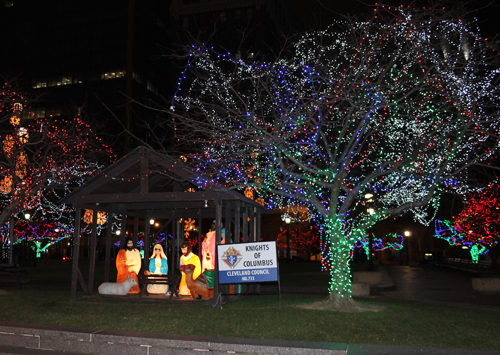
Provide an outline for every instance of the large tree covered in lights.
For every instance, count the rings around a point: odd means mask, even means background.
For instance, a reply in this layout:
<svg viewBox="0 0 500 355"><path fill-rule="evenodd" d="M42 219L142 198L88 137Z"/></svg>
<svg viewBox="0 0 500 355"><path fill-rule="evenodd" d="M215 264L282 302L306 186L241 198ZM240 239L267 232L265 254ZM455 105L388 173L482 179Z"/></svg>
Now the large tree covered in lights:
<svg viewBox="0 0 500 355"><path fill-rule="evenodd" d="M355 305L351 297L350 252L355 243L378 220L411 212L419 222L428 223L433 217L442 192L452 190L462 194L471 190L471 183L498 151L499 97L497 54L470 24L439 9L420 10L378 6L371 20L365 22L349 21L336 23L324 31L306 33L273 62L243 61L198 44L188 47L187 60L170 112L179 144L193 153L182 158L201 174L197 181L200 187L217 184L229 189L251 186L265 196L270 207L281 207L287 204L301 204L307 207L316 223L320 226L324 245L323 257L331 273L330 298L320 306L335 310ZM364 195L368 192L375 195L374 210L370 215L363 205Z"/></svg>
<svg viewBox="0 0 500 355"><path fill-rule="evenodd" d="M56 220L67 214L69 207L57 204L58 200L73 187L77 186L98 171L101 165L114 159L110 149L94 134L90 126L78 115L74 117L51 117L35 118L29 107L29 100L20 92L6 83L0 90L0 202L1 206L0 217L0 227L14 217L24 219L23 212L28 211L39 219Z"/></svg>

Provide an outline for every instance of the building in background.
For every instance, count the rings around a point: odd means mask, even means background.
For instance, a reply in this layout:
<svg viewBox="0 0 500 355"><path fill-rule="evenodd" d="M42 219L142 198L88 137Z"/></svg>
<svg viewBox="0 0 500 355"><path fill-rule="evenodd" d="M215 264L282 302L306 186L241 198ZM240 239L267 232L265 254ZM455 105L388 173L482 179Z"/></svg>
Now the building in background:
<svg viewBox="0 0 500 355"><path fill-rule="evenodd" d="M169 46L168 23L168 2L156 0L95 0L75 1L53 0L8 0L0 2L0 25L4 34L1 46L3 54L0 58L0 75L10 79L15 78L21 85L39 98L32 108L38 117L73 115L80 109L99 134L121 154L138 143L125 134L119 134L126 128L143 139L147 139L147 135L141 132L141 120L152 121L155 116L152 112L132 103L132 99L145 102L168 95L168 63L160 58L164 50Z"/></svg>
<svg viewBox="0 0 500 355"><path fill-rule="evenodd" d="M279 0L172 0L170 10L173 38L178 43L185 43L187 38L192 37L217 48L223 53L229 52L237 58L246 60L255 58L260 60L273 59L280 49L280 41L290 28L290 10L287 1Z"/></svg>

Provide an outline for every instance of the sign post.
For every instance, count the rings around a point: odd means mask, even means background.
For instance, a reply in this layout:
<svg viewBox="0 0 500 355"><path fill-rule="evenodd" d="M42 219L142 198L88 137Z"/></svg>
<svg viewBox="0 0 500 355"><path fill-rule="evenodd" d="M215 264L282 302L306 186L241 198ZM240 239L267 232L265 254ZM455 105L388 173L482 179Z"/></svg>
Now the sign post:
<svg viewBox="0 0 500 355"><path fill-rule="evenodd" d="M278 282L279 306L281 310L281 299L276 245L276 241L269 241L267 242L259 242L217 245L217 270L220 284L256 283L261 282ZM219 289L219 306L222 307L220 300L221 294Z"/></svg>

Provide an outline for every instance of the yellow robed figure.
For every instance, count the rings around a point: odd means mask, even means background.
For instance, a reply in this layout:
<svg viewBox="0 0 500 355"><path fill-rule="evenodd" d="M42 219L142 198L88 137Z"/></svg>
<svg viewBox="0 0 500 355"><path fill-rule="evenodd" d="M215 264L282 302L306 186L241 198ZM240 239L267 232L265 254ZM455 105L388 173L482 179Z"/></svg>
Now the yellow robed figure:
<svg viewBox="0 0 500 355"><path fill-rule="evenodd" d="M188 265L190 264L195 266L195 269L193 273L193 280L197 278L201 273L201 265L200 260L198 256L192 253L192 248L189 242L183 242L181 246L181 250L182 254L180 258L180 266ZM182 278L179 287L179 294L185 296L190 296L191 294L187 286L186 278L186 274L182 271Z"/></svg>

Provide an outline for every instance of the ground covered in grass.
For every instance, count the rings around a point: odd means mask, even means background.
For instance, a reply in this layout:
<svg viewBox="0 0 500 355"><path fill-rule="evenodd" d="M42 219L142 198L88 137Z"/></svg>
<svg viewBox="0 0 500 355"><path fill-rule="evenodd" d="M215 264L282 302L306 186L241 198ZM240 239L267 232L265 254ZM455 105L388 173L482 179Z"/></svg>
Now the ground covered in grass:
<svg viewBox="0 0 500 355"><path fill-rule="evenodd" d="M19 289L11 288L6 295L0 295L0 320L42 324L162 333L238 337L325 342L377 344L470 349L499 350L500 346L498 335L499 313L475 309L379 299L365 299L357 301L384 306L386 310L379 312L346 313L314 310L307 307L325 298L319 295L282 294L282 309L278 308L278 295L254 296L224 305L222 310L209 305L189 304L144 303L93 298L83 298L80 293L77 302L71 302L68 287L27 287ZM304 273L308 283L324 282L325 277L317 266L305 263L287 266L296 277L282 277L282 283L295 285L299 272ZM65 273L62 269L50 268L56 279L62 278Z"/></svg>
<svg viewBox="0 0 500 355"><path fill-rule="evenodd" d="M304 295L282 295L282 310L278 309L278 299L275 295L257 296L225 305L222 310L209 306L196 304L188 305L126 302L113 302L106 300L80 299L76 302L70 302L68 292L60 292L22 289L12 290L9 294L0 296L0 319L19 322L148 332L218 336L348 343L359 343L495 350L500 349L500 341L498 337L498 313L465 308L371 299L371 303L385 306L387 310L380 312L347 313L312 310L306 306L322 300L318 296Z"/></svg>

